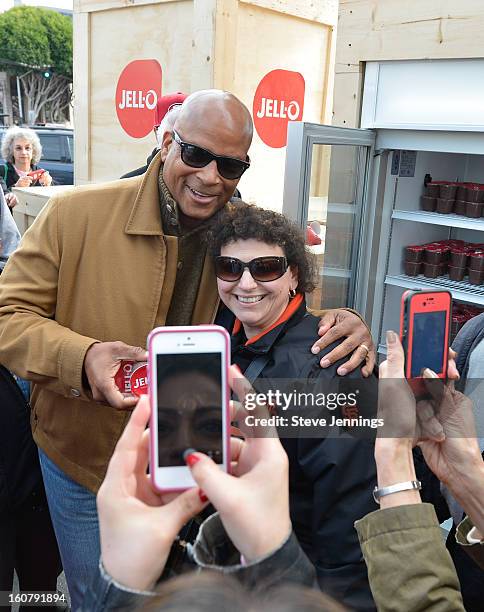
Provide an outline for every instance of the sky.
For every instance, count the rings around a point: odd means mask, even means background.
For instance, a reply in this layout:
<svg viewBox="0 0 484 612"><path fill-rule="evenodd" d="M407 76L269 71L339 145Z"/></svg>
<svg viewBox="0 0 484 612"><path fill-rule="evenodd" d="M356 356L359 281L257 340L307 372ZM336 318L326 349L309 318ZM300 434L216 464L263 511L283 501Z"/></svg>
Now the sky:
<svg viewBox="0 0 484 612"><path fill-rule="evenodd" d="M7 10L18 4L23 5L54 8L73 10L73 0L23 0L15 2L15 0L0 0L0 12Z"/></svg>

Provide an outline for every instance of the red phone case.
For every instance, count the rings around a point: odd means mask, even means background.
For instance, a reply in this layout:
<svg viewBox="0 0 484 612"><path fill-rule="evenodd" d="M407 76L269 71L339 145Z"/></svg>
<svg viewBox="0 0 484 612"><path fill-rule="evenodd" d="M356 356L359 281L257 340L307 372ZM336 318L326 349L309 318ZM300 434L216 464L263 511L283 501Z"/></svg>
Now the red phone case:
<svg viewBox="0 0 484 612"><path fill-rule="evenodd" d="M159 334L165 334L181 332L217 332L222 334L225 342L225 365L227 373L226 378L226 391L225 395L226 401L223 407L224 417L226 425L225 430L226 434L223 440L224 452L224 456L226 459L227 473L230 473L231 462L230 459L230 408L229 404L230 396L230 390L228 382L228 371L230 355L230 338L227 332L223 327L216 325L198 325L200 326L170 327L162 327L156 328L148 335L148 389L151 390L152 379L151 372L151 365L154 355L152 347L154 337ZM151 410L150 419L150 465L156 465L154 450L155 446L154 441L154 437L157 426L156 417L157 413L156 408L153 404L154 393L149 392ZM187 489L185 487L160 489L155 483L154 474L153 470L150 470L152 484L155 489L164 493L173 492L179 492Z"/></svg>
<svg viewBox="0 0 484 612"><path fill-rule="evenodd" d="M442 366L439 372L435 372L441 379L445 380L447 376L448 355L451 312L452 297L449 291L405 291L402 297L400 320L400 338L404 347L405 355L405 377L408 379L413 390L416 395L426 395L426 389L422 376L412 377L412 365L413 331L414 315L418 313L428 313L440 311L446 311L444 336L443 357Z"/></svg>
<svg viewBox="0 0 484 612"><path fill-rule="evenodd" d="M33 179L33 182L37 181L45 172L46 171L42 169L39 169L29 172L27 175Z"/></svg>

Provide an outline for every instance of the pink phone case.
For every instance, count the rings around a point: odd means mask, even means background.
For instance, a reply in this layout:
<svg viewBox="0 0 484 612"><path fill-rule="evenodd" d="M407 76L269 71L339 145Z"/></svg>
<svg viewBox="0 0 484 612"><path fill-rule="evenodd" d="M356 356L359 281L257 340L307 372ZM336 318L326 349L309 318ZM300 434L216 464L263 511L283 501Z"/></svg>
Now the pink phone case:
<svg viewBox="0 0 484 612"><path fill-rule="evenodd" d="M230 409L229 405L230 395L230 390L228 382L228 373L230 350L230 338L228 333L223 327L216 325L198 325L200 326L159 327L151 331L148 337L148 385L151 411L150 418L150 466L155 465L154 447L155 449L154 437L157 426L156 417L157 412L153 402L154 395L152 392L152 385L154 381L151 374L151 365L153 357L152 345L154 337L160 334L195 332L216 332L222 334L225 344L226 392L225 394L226 400L223 410L223 416L226 425L225 428L226 434L223 441L224 449L224 455L227 465L227 472L230 473ZM157 490L164 493L185 491L188 487L171 488L161 489L155 484L154 473L150 468L151 479L153 487Z"/></svg>

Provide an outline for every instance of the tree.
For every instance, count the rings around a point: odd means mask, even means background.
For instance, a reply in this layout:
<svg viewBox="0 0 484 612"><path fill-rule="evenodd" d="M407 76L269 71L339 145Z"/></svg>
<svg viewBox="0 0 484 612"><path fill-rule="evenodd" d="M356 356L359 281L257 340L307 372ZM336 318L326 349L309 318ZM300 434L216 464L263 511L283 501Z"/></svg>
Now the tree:
<svg viewBox="0 0 484 612"><path fill-rule="evenodd" d="M68 17L51 10L25 6L20 6L0 14L0 68L20 78L27 99L29 120L34 124L42 109L47 107L59 111L70 103L72 75L72 20Z"/></svg>

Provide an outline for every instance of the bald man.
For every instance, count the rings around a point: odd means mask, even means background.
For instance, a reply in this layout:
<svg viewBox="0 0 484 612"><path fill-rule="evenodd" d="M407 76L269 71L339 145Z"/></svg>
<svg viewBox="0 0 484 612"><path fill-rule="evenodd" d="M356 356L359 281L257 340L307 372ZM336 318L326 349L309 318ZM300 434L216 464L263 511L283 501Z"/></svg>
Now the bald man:
<svg viewBox="0 0 484 612"><path fill-rule="evenodd" d="M156 326L213 323L216 319L219 307L216 281L203 239L211 219L226 205L243 173L248 169L253 127L249 111L235 96L222 91L208 90L189 95L180 110L173 129L164 131L161 148L144 175L100 185L82 186L52 198L5 267L0 285L0 361L20 376L34 382L32 397L32 422L34 438L38 446L47 495L74 610L80 605L84 591L98 563L100 549L95 494L105 475L107 465L136 400L121 393L113 380L122 359L144 361L147 334ZM352 328L364 327L355 314L344 312L354 319ZM360 341L370 345L370 336Z"/></svg>

